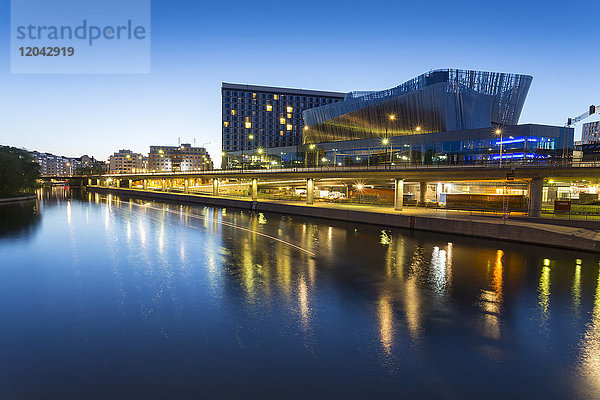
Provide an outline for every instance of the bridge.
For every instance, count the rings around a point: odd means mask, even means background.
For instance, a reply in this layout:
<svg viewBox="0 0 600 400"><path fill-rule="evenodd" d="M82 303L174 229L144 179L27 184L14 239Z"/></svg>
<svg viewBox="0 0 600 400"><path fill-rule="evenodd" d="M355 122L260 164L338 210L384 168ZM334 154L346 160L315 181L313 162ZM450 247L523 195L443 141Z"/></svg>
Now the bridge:
<svg viewBox="0 0 600 400"><path fill-rule="evenodd" d="M399 211L403 209L404 197L404 186L410 184L419 186L419 204L425 204L428 184L457 182L472 183L519 184L525 186L529 200L528 205L528 214L533 217L539 217L542 209L542 196L544 183L569 182L600 182L600 163L551 162L547 160L542 162L511 162L459 165L376 165L372 166L287 168L283 169L190 171L182 172L141 172L126 174L110 174L89 176L53 177L44 177L44 179L67 179L71 181L77 181L84 186L92 185L110 187L206 194L214 196L225 195L220 188L227 187L242 196L246 193L254 201L258 201L258 187L270 187L285 186L306 188L306 204L313 204L315 187L320 186L370 186L394 189L394 208Z"/></svg>

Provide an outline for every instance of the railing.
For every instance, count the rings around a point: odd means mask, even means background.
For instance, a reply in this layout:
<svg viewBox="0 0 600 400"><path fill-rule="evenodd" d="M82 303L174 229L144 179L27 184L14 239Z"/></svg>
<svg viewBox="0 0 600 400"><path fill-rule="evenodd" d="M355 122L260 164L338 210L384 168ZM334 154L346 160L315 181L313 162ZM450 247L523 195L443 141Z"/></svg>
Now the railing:
<svg viewBox="0 0 600 400"><path fill-rule="evenodd" d="M249 169L225 169L205 171L159 172L150 172L119 174L108 174L97 176L82 176L58 177L50 176L40 177L44 179L70 179L107 178L126 179L131 176L139 178L144 177L158 179L165 177L180 177L201 175L205 176L218 175L246 175L287 173L326 172L384 172L430 170L453 170L486 168L500 170L509 170L517 168L559 168L566 169L589 168L600 168L600 160L577 162L559 160L555 161L545 160L504 160L502 164L498 162L476 162L460 164L412 164L406 163L394 165L382 164L367 166L363 165L347 166L326 166L279 168Z"/></svg>
<svg viewBox="0 0 600 400"><path fill-rule="evenodd" d="M394 165L386 164L342 166L322 166L278 168L244 169L224 169L205 171L157 172L132 173L128 174L111 174L101 175L105 177L124 177L128 176L147 177L202 175L208 176L213 175L265 174L286 173L325 172L363 172L429 170L434 169L439 170L468 169L487 168L509 170L515 168L593 168L600 167L600 160L587 161L583 162L567 160L503 160L502 165L497 161L476 161L460 164L418 164L402 163Z"/></svg>

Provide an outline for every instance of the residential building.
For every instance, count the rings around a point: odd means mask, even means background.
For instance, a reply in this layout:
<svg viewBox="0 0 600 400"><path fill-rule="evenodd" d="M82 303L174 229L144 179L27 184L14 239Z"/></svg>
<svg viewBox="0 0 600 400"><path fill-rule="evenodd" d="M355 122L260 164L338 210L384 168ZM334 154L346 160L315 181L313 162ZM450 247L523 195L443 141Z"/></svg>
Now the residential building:
<svg viewBox="0 0 600 400"><path fill-rule="evenodd" d="M130 150L120 150L109 157L109 166L108 170L110 174L132 173L139 172L144 170L143 155L138 153L134 153Z"/></svg>
<svg viewBox="0 0 600 400"><path fill-rule="evenodd" d="M50 153L42 153L34 150L31 154L36 162L40 165L40 172L42 176L69 176L75 174L76 169L81 166L81 160L77 158L72 158L54 155Z"/></svg>
<svg viewBox="0 0 600 400"><path fill-rule="evenodd" d="M195 147L190 144L182 144L178 146L150 146L150 152L148 158L148 169L151 171L171 171L175 172L184 171L204 171L213 169L213 163L205 147Z"/></svg>
<svg viewBox="0 0 600 400"><path fill-rule="evenodd" d="M302 144L304 125L302 117L302 112L309 109L338 102L344 99L344 93L239 84L226 83L222 82L222 148L223 152L247 150L270 147L292 146Z"/></svg>

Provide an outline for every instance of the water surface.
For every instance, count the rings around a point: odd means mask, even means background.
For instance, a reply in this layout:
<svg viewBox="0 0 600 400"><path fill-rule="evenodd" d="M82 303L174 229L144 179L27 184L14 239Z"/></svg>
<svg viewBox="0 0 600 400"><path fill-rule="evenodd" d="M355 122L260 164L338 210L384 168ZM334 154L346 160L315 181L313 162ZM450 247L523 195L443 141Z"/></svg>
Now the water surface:
<svg viewBox="0 0 600 400"><path fill-rule="evenodd" d="M269 398L508 398L595 398L600 392L600 258L593 254L348 223L228 209L160 203L56 189L40 192L38 202L0 207L0 399Z"/></svg>

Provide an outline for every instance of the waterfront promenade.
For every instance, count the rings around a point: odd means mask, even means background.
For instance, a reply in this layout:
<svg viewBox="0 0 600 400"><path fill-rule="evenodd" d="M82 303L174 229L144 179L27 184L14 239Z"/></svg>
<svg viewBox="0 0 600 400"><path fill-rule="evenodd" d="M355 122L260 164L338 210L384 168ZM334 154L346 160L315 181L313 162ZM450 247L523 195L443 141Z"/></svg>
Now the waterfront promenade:
<svg viewBox="0 0 600 400"><path fill-rule="evenodd" d="M571 221L571 226L563 225L561 221L556 221L518 216L506 219L489 215L447 210L405 207L401 212L392 207L318 202L314 204L270 200L226 197L133 189L93 186L88 186L87 190L98 192L166 201L199 204L221 207L231 207L258 211L280 213L352 222L372 224L383 226L470 236L491 239L503 240L563 248L600 252L600 231L594 228L595 223L584 221Z"/></svg>

